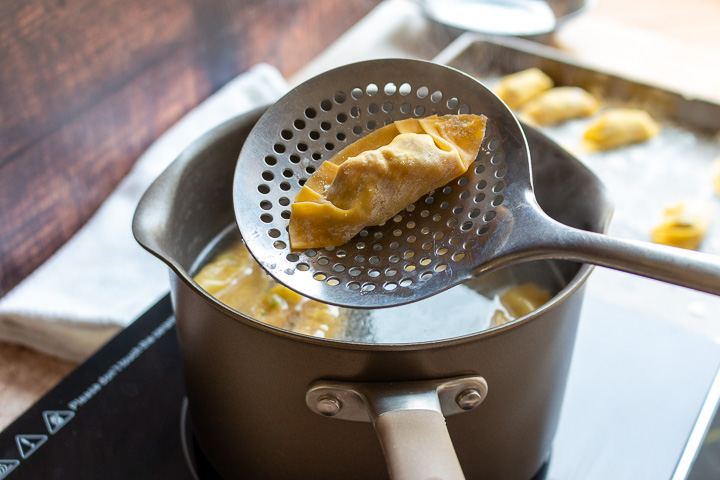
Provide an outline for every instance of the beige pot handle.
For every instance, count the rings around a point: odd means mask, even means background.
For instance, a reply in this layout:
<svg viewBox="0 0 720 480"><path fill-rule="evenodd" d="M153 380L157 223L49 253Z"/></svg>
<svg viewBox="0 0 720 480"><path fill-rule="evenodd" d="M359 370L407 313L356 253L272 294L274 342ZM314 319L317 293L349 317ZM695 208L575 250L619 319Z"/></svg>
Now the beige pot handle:
<svg viewBox="0 0 720 480"><path fill-rule="evenodd" d="M463 480L464 476L445 423L445 417L474 409L486 398L488 388L484 378L477 376L463 376L450 378L403 382L356 383L318 380L310 385L306 393L306 403L312 411L325 416L348 421L373 422L386 459L390 476L393 480Z"/></svg>
<svg viewBox="0 0 720 480"><path fill-rule="evenodd" d="M444 416L440 412L433 410L401 410L388 412L379 416L375 422L375 427L387 462L390 478L394 480L462 480L464 476L447 430Z"/></svg>

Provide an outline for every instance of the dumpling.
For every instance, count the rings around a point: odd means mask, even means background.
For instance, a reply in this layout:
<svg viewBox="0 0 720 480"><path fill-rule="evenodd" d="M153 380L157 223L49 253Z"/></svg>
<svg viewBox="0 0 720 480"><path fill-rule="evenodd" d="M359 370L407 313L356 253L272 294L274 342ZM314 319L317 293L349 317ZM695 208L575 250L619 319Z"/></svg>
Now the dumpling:
<svg viewBox="0 0 720 480"><path fill-rule="evenodd" d="M535 124L542 125L554 125L572 119L584 117L591 115L599 108L599 102L592 94L579 87L556 87L548 90L526 104L520 111L521 118Z"/></svg>
<svg viewBox="0 0 720 480"><path fill-rule="evenodd" d="M720 156L712 162L710 171L711 181L716 193L720 196Z"/></svg>
<svg viewBox="0 0 720 480"><path fill-rule="evenodd" d="M502 78L495 89L495 93L513 110L517 109L541 93L552 88L554 84L551 78L537 68L533 67L525 70L508 75Z"/></svg>
<svg viewBox="0 0 720 480"><path fill-rule="evenodd" d="M591 150L607 150L633 143L643 142L651 138L659 133L660 127L645 110L626 108L608 109L597 117L585 131L584 136L586 147Z"/></svg>
<svg viewBox="0 0 720 480"><path fill-rule="evenodd" d="M663 217L660 222L652 231L652 241L655 243L689 249L697 249L706 235L712 216L711 206L706 202L698 200L677 203L665 209Z"/></svg>
<svg viewBox="0 0 720 480"><path fill-rule="evenodd" d="M296 197L291 207L289 230L291 249L331 247L342 245L367 226L381 224L426 193L445 184L464 173L477 156L484 136L486 116L464 114L401 120L384 127L351 144L331 159L323 163L308 180Z"/></svg>
<svg viewBox="0 0 720 480"><path fill-rule="evenodd" d="M229 307L264 323L296 332L323 338L342 338L345 333L349 315L349 310L324 304L307 298L273 281L255 261L245 246L241 241L237 241L224 249L207 263L194 278L201 287L218 300Z"/></svg>
<svg viewBox="0 0 720 480"><path fill-rule="evenodd" d="M539 308L550 300L552 296L548 291L532 283L524 283L510 288L499 297L499 302L502 307L495 310L491 318L491 326L498 326L530 313Z"/></svg>

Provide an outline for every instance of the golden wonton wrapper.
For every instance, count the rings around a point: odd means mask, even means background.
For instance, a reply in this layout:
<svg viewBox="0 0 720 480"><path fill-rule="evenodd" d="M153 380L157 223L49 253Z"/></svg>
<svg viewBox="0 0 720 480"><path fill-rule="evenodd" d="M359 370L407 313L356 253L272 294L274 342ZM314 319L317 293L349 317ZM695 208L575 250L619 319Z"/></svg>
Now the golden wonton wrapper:
<svg viewBox="0 0 720 480"><path fill-rule="evenodd" d="M203 289L225 305L261 322L291 331L323 338L341 338L345 331L348 314L346 309L324 304L307 298L277 283L256 263L243 243L238 241L214 256L197 274L194 279Z"/></svg>
<svg viewBox="0 0 720 480"><path fill-rule="evenodd" d="M588 116L593 114L599 107L599 102L592 94L579 87L556 87L541 94L533 100L525 104L520 113L521 119L539 125L554 125L569 120Z"/></svg>
<svg viewBox="0 0 720 480"><path fill-rule="evenodd" d="M550 77L537 68L534 67L511 74L502 78L495 89L495 93L513 110L517 109L541 93L552 88L555 84Z"/></svg>
<svg viewBox="0 0 720 480"><path fill-rule="evenodd" d="M702 201L686 201L671 206L665 209L663 217L659 224L652 230L652 241L655 243L689 249L697 249L707 233L712 215L712 210L710 205Z"/></svg>
<svg viewBox="0 0 720 480"><path fill-rule="evenodd" d="M585 145L590 150L607 150L634 143L643 142L653 137L659 133L660 127L645 110L626 108L608 109L598 116L585 131L584 136Z"/></svg>
<svg viewBox="0 0 720 480"><path fill-rule="evenodd" d="M381 224L426 193L445 184L464 173L477 156L484 136L486 117L468 114L437 116L397 121L374 132L348 146L331 159L323 163L305 184L294 200L289 226L291 249L331 247L342 245L367 226Z"/></svg>
<svg viewBox="0 0 720 480"><path fill-rule="evenodd" d="M720 195L720 157L718 157L712 163L710 171L711 181L714 189L717 194Z"/></svg>
<svg viewBox="0 0 720 480"><path fill-rule="evenodd" d="M539 308L550 300L552 296L550 292L532 283L524 283L510 288L500 295L499 300L503 308L495 310L491 319L491 326L498 326L530 313Z"/></svg>

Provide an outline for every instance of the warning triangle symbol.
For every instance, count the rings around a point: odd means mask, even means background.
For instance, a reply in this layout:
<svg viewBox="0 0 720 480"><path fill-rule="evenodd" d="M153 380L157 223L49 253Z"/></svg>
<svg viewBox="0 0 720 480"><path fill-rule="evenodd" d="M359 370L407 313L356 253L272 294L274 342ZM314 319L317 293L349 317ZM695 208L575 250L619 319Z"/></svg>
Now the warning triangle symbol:
<svg viewBox="0 0 720 480"><path fill-rule="evenodd" d="M43 416L44 420L49 433L54 434L61 428L71 419L74 417L74 412L70 411L44 411Z"/></svg>
<svg viewBox="0 0 720 480"><path fill-rule="evenodd" d="M0 459L0 480L2 479L18 466L20 462L17 460L11 459L13 460Z"/></svg>
<svg viewBox="0 0 720 480"><path fill-rule="evenodd" d="M24 460L27 458L49 438L45 435L16 435L15 439L21 456Z"/></svg>

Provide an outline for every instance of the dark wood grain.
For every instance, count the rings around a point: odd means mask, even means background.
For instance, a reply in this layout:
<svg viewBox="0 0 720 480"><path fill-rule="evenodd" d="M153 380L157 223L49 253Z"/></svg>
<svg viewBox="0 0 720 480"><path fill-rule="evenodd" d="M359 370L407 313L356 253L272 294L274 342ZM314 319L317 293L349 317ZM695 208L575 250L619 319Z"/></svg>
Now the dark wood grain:
<svg viewBox="0 0 720 480"><path fill-rule="evenodd" d="M0 344L0 373L0 399L2 399L0 413L0 432L31 405L38 398L48 391L77 366L71 362L39 356L35 352L21 346Z"/></svg>
<svg viewBox="0 0 720 480"><path fill-rule="evenodd" d="M293 74L369 11L379 0L258 1L202 0L9 0L0 3L0 238L0 297L21 281L81 227L122 178L145 148L184 114L238 74L260 61L276 65L285 76Z"/></svg>

